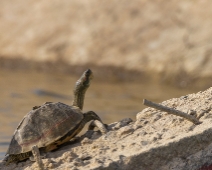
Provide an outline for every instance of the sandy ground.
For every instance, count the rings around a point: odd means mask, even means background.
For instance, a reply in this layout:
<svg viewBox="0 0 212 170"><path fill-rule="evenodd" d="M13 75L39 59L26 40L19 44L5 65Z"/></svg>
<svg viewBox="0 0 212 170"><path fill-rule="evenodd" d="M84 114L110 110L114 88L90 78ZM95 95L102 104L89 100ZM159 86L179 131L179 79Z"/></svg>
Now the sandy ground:
<svg viewBox="0 0 212 170"><path fill-rule="evenodd" d="M137 114L137 119L134 123L130 118L127 118L109 125L109 132L103 135L101 135L98 131L94 133L90 139L85 136L79 137L79 138L54 152L47 153L46 157L43 161L44 167L47 169L56 169L61 170L68 169L79 170L84 169L101 170L99 169L122 170L132 169L139 170L151 170L155 169L164 170L172 169L177 170L194 170L209 166L212 162L212 146L211 142L212 138L212 129L211 125L212 121L212 88L209 88L208 90L194 94L190 94L179 98L175 98L162 102L163 105L186 112L193 110L189 113L197 113L193 115L200 118L198 119L202 122L200 125L196 125L180 117L162 112L151 108L147 108ZM23 169L28 170L37 169L37 163L31 163L30 160L16 164L11 164L5 167L1 161L0 165L0 169L9 170L18 170Z"/></svg>

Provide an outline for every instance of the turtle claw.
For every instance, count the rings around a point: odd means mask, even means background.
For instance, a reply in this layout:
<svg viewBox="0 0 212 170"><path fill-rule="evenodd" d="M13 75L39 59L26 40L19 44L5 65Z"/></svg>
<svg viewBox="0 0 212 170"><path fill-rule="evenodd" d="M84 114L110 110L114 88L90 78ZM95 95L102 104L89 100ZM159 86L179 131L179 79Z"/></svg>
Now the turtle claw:
<svg viewBox="0 0 212 170"><path fill-rule="evenodd" d="M34 157L35 156L31 156L30 158L29 156L30 161L35 162L36 161Z"/></svg>

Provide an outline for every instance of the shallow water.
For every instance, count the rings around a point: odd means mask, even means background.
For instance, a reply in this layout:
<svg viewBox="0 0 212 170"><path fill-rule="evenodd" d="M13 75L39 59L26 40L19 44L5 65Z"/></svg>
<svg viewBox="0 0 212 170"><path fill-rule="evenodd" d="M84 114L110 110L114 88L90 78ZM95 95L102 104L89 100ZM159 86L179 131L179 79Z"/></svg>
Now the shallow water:
<svg viewBox="0 0 212 170"><path fill-rule="evenodd" d="M73 98L72 93L76 80L81 76L75 77L66 75L51 73L53 74L45 74L33 72L32 71L28 72L19 71L15 72L9 71L4 71L0 70L0 126L1 124L0 133L0 159L3 158L7 149L12 136L17 126L22 119L32 108L34 106L40 105L46 101L50 101L54 102L59 101L68 104L72 104L72 100ZM145 106L142 105L142 100L145 98L153 101L158 102L175 97L179 97L190 93L197 92L197 90L191 89L178 89L168 86L160 85L156 83L123 83L98 82L94 79L86 95L84 107L84 111L94 110L102 119L105 123L109 123L117 121L127 117L129 117L135 120L136 113L140 112Z"/></svg>

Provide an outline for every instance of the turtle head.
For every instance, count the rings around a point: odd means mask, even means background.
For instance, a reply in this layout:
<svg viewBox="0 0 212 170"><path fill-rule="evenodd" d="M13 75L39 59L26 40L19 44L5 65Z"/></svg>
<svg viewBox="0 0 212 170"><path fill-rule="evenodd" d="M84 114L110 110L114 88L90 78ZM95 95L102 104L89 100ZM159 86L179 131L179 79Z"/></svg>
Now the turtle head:
<svg viewBox="0 0 212 170"><path fill-rule="evenodd" d="M85 87L90 85L90 82L93 77L93 73L92 72L90 69L87 69L82 75L78 81L77 80L77 84L80 84L80 86L84 86Z"/></svg>

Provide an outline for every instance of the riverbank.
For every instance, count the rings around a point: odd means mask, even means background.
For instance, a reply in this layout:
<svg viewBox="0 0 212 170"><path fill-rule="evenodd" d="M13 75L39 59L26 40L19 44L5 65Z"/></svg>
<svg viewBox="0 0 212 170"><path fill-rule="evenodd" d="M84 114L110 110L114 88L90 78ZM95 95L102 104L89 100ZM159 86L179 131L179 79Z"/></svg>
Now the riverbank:
<svg viewBox="0 0 212 170"><path fill-rule="evenodd" d="M50 67L46 68L46 64L38 64L37 70L48 70L54 67L54 70L63 70L66 64L74 71L73 67L86 67L89 65L97 67L99 72L103 71L113 79L124 80L127 73L127 81L132 79L133 73L147 75L141 79L153 79L181 87L187 87L193 85L209 87L212 82L212 50L211 46L212 24L212 3L210 0L200 1L191 1L175 0L167 2L165 0L153 1L140 0L132 1L123 0L122 2L109 0L107 3L101 1L95 0L91 2L72 0L74 1L62 0L64 1L52 0L51 4L41 0L35 1L29 0L27 3L23 0L19 0L16 4L11 0L2 0L0 7L0 30L2 33L0 39L0 58L17 61L21 60L30 61L22 66L24 68L32 66L30 62L49 63ZM65 64L57 69L60 62ZM134 77L134 81L139 77Z"/></svg>
<svg viewBox="0 0 212 170"><path fill-rule="evenodd" d="M190 94L179 98L175 98L162 102L163 105L185 112L192 109L202 123L198 125L196 125L180 117L162 112L151 108L147 108L138 113L135 122L128 118L122 120L109 125L110 130L107 134L103 135L97 132L90 139L83 137L79 138L75 141L66 146L65 146L54 152L48 153L46 158L42 160L46 169L55 169L60 170L71 169L82 170L80 169L104 170L108 169L113 170L117 169L124 170L131 169L140 170L153 169L164 170L168 169L179 170L187 169L188 170L203 169L209 167L212 163L211 157L212 149L211 139L212 131L211 125L212 121L212 88L210 88L205 91L201 91L195 94ZM17 170L21 168L26 170L37 169L37 164L28 161L17 164L12 164L7 167L0 163L0 168L6 170Z"/></svg>

